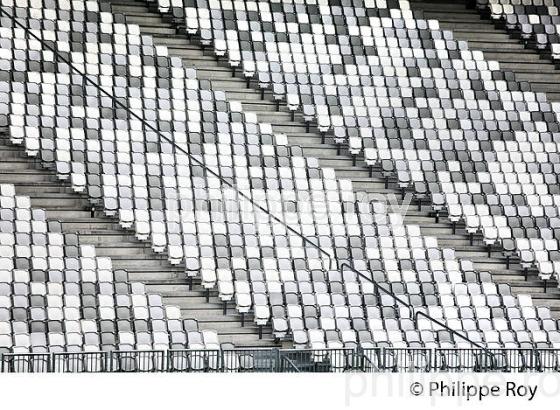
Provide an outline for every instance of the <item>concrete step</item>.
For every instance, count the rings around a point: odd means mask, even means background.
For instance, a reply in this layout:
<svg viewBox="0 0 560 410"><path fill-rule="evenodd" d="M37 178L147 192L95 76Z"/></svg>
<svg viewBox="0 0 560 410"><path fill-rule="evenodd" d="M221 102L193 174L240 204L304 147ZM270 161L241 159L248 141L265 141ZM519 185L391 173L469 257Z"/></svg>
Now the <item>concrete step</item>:
<svg viewBox="0 0 560 410"><path fill-rule="evenodd" d="M483 54L487 55L487 53L516 52L520 52L520 53L525 51L525 46L516 42L512 40L504 41L491 41L483 35L479 37L479 40L469 40L469 46L471 49L480 50L486 52Z"/></svg>
<svg viewBox="0 0 560 410"><path fill-rule="evenodd" d="M560 83L560 71L548 71L546 72L529 72L531 73L523 72L517 72L516 77L518 80L531 82L533 85L537 84L541 84L545 86Z"/></svg>
<svg viewBox="0 0 560 410"><path fill-rule="evenodd" d="M440 21L440 28L443 29L453 31L461 31L470 30L471 32L482 33L492 33L495 29L484 21L470 21L466 22L444 21Z"/></svg>
<svg viewBox="0 0 560 410"><path fill-rule="evenodd" d="M516 51L512 50L503 50L493 49L493 50L484 51L484 55L487 60L493 60L498 61L503 60L507 60L523 62L538 62L542 59L539 55L532 53L528 53L525 49L521 49Z"/></svg>
<svg viewBox="0 0 560 410"><path fill-rule="evenodd" d="M482 35L480 33L474 32L470 30L454 30L453 33L455 38L467 41L469 41L472 47L473 41L476 42L482 39L485 41L495 43L516 43L516 41L509 36L509 34L496 31L497 32L489 32Z"/></svg>
<svg viewBox="0 0 560 410"><path fill-rule="evenodd" d="M448 1L426 0L428 1L420 0L411 0L410 2L414 12L419 11L423 11L424 13L428 11L432 11L438 13L443 13L446 17L448 13L455 13L466 14L470 11L465 9L465 2L460 0L453 2ZM451 14L448 18L454 18Z"/></svg>

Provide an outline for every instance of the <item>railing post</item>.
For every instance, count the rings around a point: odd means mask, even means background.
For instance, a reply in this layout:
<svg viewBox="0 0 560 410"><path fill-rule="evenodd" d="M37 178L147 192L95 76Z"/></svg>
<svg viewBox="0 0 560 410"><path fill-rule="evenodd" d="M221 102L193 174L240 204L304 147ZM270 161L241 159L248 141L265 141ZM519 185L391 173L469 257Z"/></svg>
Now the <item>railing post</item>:
<svg viewBox="0 0 560 410"><path fill-rule="evenodd" d="M355 365L362 371L363 371L364 365L363 353L362 348L358 345L355 349Z"/></svg>
<svg viewBox="0 0 560 410"><path fill-rule="evenodd" d="M541 368L537 368L542 366L538 366L539 359L539 355L538 350L534 349L530 351L531 352L529 360L530 361L529 368L534 371L541 371Z"/></svg>
<svg viewBox="0 0 560 410"><path fill-rule="evenodd" d="M427 363L426 372L429 373L431 372L432 360L432 353L433 349L431 347L429 350L428 348L426 352L427 356Z"/></svg>
<svg viewBox="0 0 560 410"><path fill-rule="evenodd" d="M49 353L47 361L47 372L50 373L54 373L54 353Z"/></svg>
<svg viewBox="0 0 560 410"><path fill-rule="evenodd" d="M112 352L105 352L105 357L104 364L107 372L113 372L113 356Z"/></svg>
<svg viewBox="0 0 560 410"><path fill-rule="evenodd" d="M272 371L275 372L280 372L281 374L282 370L281 357L280 349L278 348L276 348L274 349L276 358L275 362L276 368Z"/></svg>

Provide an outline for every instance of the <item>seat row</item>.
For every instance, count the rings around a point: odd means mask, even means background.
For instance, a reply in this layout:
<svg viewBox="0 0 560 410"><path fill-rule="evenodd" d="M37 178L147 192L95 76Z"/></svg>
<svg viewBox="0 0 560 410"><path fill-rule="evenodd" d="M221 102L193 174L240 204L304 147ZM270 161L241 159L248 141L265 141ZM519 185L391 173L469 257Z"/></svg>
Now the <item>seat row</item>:
<svg viewBox="0 0 560 410"><path fill-rule="evenodd" d="M556 201L559 141L558 105L547 101L544 94L531 92L527 83L518 81L512 73L504 72L496 61L487 61L480 51L470 50L466 42L454 40L451 32L439 29L438 21L422 19L421 13L411 11L407 1L390 4L384 2L349 0L336 5L321 1L304 4L296 1L277 2L212 1L200 0L193 3L161 2L160 11L171 16L205 44L211 45L218 56L224 56L232 67L239 67L246 76L257 81L260 87L271 89L275 98L284 100L291 110L300 109L308 121L314 121L320 131L333 133L335 142L346 146L353 155L363 154L369 166L380 166L387 176L396 175L401 188L409 187L421 197L430 196L435 209L447 209L454 220L465 220L470 233L481 232L488 243L496 242L520 257L523 266L535 266L543 279L558 278L558 211Z"/></svg>

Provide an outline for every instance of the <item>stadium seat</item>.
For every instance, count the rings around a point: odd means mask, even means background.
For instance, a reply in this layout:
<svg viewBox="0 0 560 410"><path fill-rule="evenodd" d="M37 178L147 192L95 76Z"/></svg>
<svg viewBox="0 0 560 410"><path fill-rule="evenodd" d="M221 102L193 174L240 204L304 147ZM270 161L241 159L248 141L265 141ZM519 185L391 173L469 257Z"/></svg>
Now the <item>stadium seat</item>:
<svg viewBox="0 0 560 410"><path fill-rule="evenodd" d="M447 249L380 203L357 200L352 184L287 142L286 135L273 134L271 124L262 123L188 68L119 15L112 15L109 4L94 0L17 2L4 6L16 19L1 19L0 46L0 121L8 125L11 142L22 146L103 209L174 264L185 264L185 277L200 276L205 289L217 288L222 301L232 301L240 314L253 312L256 325L271 323L276 337L293 339L295 346L318 349L313 359L344 370L347 356L328 355L325 349L359 345L363 347L465 347L466 342L426 320L414 321L416 310L429 313L478 344L553 347L558 330L546 329L532 300L495 285L487 272L476 272L451 249ZM451 220L465 220L469 232L482 232L489 243L510 240L526 266L537 266L544 280L558 274L556 223L558 124L554 109L542 96L525 90L523 84L506 80L496 64L439 29L436 22L414 18L405 1L399 2L343 1L338 5L285 2L206 1L161 3L161 11L185 17L186 28L241 70L287 103L289 110L302 109L306 117L371 164L381 164L385 173L397 176L400 185L430 196L449 211ZM0 258L9 268L1 273L11 287L17 274L44 276L51 269L65 273L69 292L51 295L37 285L24 298L0 300L0 314L19 322L46 323L47 341L22 333L5 348L30 352L33 342L54 350L98 344L100 349L125 351L181 347L193 350L171 361L175 369L207 370L219 366L209 351L220 348L217 335L181 319L181 311L146 293L142 284L131 284L129 293L111 294L118 288L109 260L97 257L93 246L68 245L73 257L65 257L65 238L9 186L2 186L2 242ZM403 357L390 353L380 363L387 369L424 368L425 356ZM122 371L159 369L158 360L137 362L124 352L117 360ZM65 333L61 322L79 317L78 304L91 331ZM238 355L230 369L254 369L254 356ZM376 289L368 277L400 297L400 302ZM335 269L344 262L350 263L361 275ZM33 246L31 240L46 240L54 247ZM492 320L507 317L512 326ZM62 58L53 58L53 44Z"/></svg>

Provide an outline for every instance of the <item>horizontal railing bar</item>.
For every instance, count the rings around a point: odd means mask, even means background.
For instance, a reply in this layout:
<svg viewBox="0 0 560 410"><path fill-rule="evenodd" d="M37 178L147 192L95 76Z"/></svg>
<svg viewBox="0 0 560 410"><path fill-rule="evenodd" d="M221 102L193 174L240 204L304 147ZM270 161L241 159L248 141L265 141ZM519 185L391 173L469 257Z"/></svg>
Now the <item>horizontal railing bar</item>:
<svg viewBox="0 0 560 410"><path fill-rule="evenodd" d="M466 370L485 371L560 371L560 349L552 348L526 349L490 349L489 351L503 359L503 362L489 364L480 359L480 355L486 352L482 349L466 348L433 348L377 347L367 348L358 347L354 348L296 349L268 348L219 350L187 349L80 352L24 353L0 353L0 371L5 372L34 372L43 373L66 372L167 372L186 371L225 372L247 371L235 362L241 356L252 355L255 363L262 361L261 367L256 365L248 371L296 372L317 371L337 371L351 370L366 371L390 371L443 372ZM190 360L195 360L195 366L191 366ZM179 364L173 361L181 358ZM83 361L83 367L77 371ZM318 370L313 366L321 366Z"/></svg>

